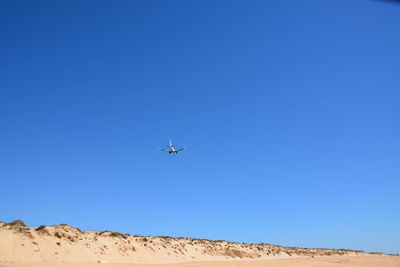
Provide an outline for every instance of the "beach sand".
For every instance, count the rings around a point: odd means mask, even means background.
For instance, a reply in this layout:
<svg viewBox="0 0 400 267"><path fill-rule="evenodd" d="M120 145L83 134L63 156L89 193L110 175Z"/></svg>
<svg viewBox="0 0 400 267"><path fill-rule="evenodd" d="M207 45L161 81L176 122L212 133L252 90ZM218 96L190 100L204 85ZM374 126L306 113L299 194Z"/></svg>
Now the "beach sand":
<svg viewBox="0 0 400 267"><path fill-rule="evenodd" d="M239 260L217 261L195 262L161 264L142 264L120 263L89 263L45 262L6 262L0 263L0 266L9 267L98 267L102 266L107 267L247 267L326 267L400 267L400 256L378 255L359 255L357 256L337 256L311 257L295 258L279 259L257 260Z"/></svg>

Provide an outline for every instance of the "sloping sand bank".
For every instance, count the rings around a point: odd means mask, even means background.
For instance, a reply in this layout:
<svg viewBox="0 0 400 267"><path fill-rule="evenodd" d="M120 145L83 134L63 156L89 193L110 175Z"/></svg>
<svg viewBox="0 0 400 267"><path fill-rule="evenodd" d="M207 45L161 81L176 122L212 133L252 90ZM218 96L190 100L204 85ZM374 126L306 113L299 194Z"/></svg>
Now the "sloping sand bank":
<svg viewBox="0 0 400 267"><path fill-rule="evenodd" d="M215 241L203 239L141 236L135 236L108 231L97 232L93 231L83 231L68 225L42 226L35 228L28 227L21 221L16 221L9 223L0 223L0 262L53 262L53 267L55 262L80 262L95 263L100 261L114 263L158 264L192 262L236 261L257 260L266 260L288 258L330 256L339 255L343 256L366 255L366 252L343 249L331 249L286 247L268 244L246 244L223 241Z"/></svg>
<svg viewBox="0 0 400 267"><path fill-rule="evenodd" d="M243 267L259 267L263 266L274 267L322 267L326 266L345 267L400 267L400 257L381 254L368 254L362 251L343 249L333 249L286 247L268 244L249 244L188 238L137 236L108 231L83 231L65 224L50 226L28 227L21 220L8 223L0 222L0 267L97 267L101 266L110 267L158 267L162 266L171 267L203 267L207 266L224 267L232 266Z"/></svg>
<svg viewBox="0 0 400 267"><path fill-rule="evenodd" d="M378 255L360 255L358 256L335 256L313 257L294 258L280 259L258 260L241 260L219 261L198 262L186 263L158 264L139 264L117 263L68 263L46 262L6 262L0 263L0 266L9 267L103 267L184 267L400 267L400 256Z"/></svg>

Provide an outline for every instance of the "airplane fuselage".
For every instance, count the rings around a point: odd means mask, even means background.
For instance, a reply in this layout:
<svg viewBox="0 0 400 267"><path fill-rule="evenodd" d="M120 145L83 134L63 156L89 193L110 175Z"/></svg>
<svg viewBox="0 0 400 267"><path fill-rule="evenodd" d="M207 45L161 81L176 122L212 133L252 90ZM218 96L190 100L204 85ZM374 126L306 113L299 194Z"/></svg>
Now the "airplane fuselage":
<svg viewBox="0 0 400 267"><path fill-rule="evenodd" d="M170 139L169 150L169 154L177 154L177 152L174 148L174 145L172 145L172 141Z"/></svg>
<svg viewBox="0 0 400 267"><path fill-rule="evenodd" d="M169 145L167 145L168 149L169 150L160 149L162 150L169 153L170 154L175 154L175 155L180 151L184 149L185 148L183 148L176 150L173 148L175 147L172 143L172 142L171 140Z"/></svg>

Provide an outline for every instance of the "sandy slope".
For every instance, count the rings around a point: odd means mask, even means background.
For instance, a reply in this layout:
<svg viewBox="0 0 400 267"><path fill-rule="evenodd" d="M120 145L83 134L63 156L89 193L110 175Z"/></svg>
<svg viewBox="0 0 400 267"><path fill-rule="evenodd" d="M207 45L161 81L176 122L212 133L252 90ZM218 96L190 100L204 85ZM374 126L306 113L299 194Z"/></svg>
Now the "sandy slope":
<svg viewBox="0 0 400 267"><path fill-rule="evenodd" d="M172 264L168 266L249 266L251 259L251 266L287 266L281 264L291 264L291 260L298 266L304 263L315 264L319 266L329 266L329 256L339 256L341 263L346 264L345 257L354 261L373 261L381 267L385 266L385 262L390 263L391 257L383 255L379 256L368 255L361 251L322 249L311 249L284 247L267 244L247 244L186 238L158 237L150 237L134 236L107 231L102 232L88 231L84 232L68 225L42 226L35 228L27 227L21 220L10 223L0 223L0 265L11 266L37 267L48 266L61 267L80 266L85 267L102 265L103 266L141 266L141 264L185 263L181 265ZM100 261L107 263L95 264ZM362 265L366 266L378 266L376 265ZM395 262L398 257L393 257ZM400 265L386 265L390 266L400 266ZM338 260L333 260L338 264Z"/></svg>

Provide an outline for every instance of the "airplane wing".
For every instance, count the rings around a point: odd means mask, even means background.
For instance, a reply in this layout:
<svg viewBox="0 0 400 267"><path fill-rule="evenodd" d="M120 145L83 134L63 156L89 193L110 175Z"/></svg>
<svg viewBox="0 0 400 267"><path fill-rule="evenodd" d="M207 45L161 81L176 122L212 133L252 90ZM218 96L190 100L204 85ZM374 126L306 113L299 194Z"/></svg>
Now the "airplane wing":
<svg viewBox="0 0 400 267"><path fill-rule="evenodd" d="M185 147L182 148L175 151L177 152L181 151L185 149Z"/></svg>
<svg viewBox="0 0 400 267"><path fill-rule="evenodd" d="M169 151L162 148L159 149L162 151L169 152Z"/></svg>

